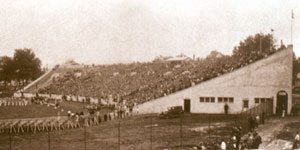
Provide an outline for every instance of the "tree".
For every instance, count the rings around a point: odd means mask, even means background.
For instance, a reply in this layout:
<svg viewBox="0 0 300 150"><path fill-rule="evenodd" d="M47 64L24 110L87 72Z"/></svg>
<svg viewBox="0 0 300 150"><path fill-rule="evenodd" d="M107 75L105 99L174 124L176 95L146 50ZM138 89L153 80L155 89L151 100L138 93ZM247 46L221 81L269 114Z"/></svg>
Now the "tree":
<svg viewBox="0 0 300 150"><path fill-rule="evenodd" d="M31 49L23 48L25 49L16 49L14 54L13 61L15 62L16 68L16 78L19 82L22 81L28 82L28 80L33 80L40 76L42 72L41 69L41 62L39 58L36 58L35 54L34 53Z"/></svg>
<svg viewBox="0 0 300 150"><path fill-rule="evenodd" d="M216 50L214 50L212 51L210 53L206 58L209 59L214 59L219 58L224 56L224 55Z"/></svg>
<svg viewBox="0 0 300 150"><path fill-rule="evenodd" d="M7 56L3 56L5 57L1 57L0 62L0 81L4 81L5 85L8 81L9 82L15 79L15 71L16 69L15 64L12 58L11 58Z"/></svg>
<svg viewBox="0 0 300 150"><path fill-rule="evenodd" d="M238 46L234 47L233 54L232 53L233 59L234 61L238 63L238 66L241 66L246 65L262 58L266 57L274 52L279 49L277 49L275 44L276 42L274 39L272 34L265 34L259 33L253 36L248 36L245 40L240 42Z"/></svg>
<svg viewBox="0 0 300 150"><path fill-rule="evenodd" d="M257 53L271 53L275 51L276 49L275 41L272 34L265 34L259 33L253 36L248 36L245 40L240 42L239 46L236 46L233 51L233 56L236 57L246 56L248 57L252 55L250 54Z"/></svg>

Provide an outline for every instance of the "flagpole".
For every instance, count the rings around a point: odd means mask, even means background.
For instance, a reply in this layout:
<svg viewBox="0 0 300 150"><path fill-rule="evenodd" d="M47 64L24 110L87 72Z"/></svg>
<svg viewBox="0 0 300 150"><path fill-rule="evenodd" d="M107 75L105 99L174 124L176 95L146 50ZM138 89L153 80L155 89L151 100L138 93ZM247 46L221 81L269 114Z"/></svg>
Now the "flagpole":
<svg viewBox="0 0 300 150"><path fill-rule="evenodd" d="M292 8L291 21L291 44L293 44L293 23L294 15L293 10Z"/></svg>

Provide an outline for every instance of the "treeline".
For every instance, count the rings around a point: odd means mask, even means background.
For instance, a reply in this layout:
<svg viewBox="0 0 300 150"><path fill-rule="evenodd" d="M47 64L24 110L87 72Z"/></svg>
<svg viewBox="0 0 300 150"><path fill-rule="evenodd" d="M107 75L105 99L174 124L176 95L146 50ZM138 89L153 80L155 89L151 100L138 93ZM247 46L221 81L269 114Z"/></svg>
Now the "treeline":
<svg viewBox="0 0 300 150"><path fill-rule="evenodd" d="M23 49L15 49L14 56L12 57L4 56L0 57L0 83L6 85L9 83L17 83L18 86L22 86L26 85L29 81L35 80L37 78L42 74L41 63L40 59L36 57L34 53L31 49L25 48Z"/></svg>

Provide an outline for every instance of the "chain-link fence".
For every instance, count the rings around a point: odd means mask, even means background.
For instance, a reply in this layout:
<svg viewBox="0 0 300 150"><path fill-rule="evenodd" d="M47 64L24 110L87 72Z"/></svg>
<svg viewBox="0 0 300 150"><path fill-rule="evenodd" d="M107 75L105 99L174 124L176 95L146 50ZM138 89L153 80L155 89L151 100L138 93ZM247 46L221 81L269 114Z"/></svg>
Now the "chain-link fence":
<svg viewBox="0 0 300 150"><path fill-rule="evenodd" d="M84 125L77 128L68 129L64 123L64 128L52 130L47 127L50 130L43 130L36 132L32 132L35 130L29 130L29 132L16 132L8 130L0 134L0 150L18 150L16 149L24 150L28 149L33 150L94 150L98 149L127 150L133 150L137 149L141 150L168 149L191 149L198 146L200 142L206 145L210 145L209 149L214 149L219 145L221 140L226 139L229 144L233 132L232 128L236 126L242 126L242 135L250 130L250 117L255 120L257 116L260 116L260 123L262 123L272 115L273 108L271 102L265 102L238 114L186 114L178 118L168 119L161 119L156 115L145 115L129 116L123 119L115 119L103 121L101 123L88 126Z"/></svg>

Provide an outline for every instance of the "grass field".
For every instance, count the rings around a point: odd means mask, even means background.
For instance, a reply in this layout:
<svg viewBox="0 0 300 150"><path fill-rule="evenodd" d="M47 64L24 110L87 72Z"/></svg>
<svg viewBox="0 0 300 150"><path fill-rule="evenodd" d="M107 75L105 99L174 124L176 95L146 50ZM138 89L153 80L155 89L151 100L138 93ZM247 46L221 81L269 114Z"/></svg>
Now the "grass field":
<svg viewBox="0 0 300 150"><path fill-rule="evenodd" d="M182 149L191 149L201 141L208 142L209 138L212 142L221 140L221 138L229 139L231 131L231 126L235 119L235 115L220 115L190 114L184 116L182 120L178 118L172 119L160 119L155 115L144 115L134 116L120 120L114 120L102 123L100 125L86 128L86 150L118 150L119 124L120 122L120 150L142 150L157 149L173 149L177 150ZM61 131L55 131L50 133L50 150L85 150L85 136L84 128L80 128L78 129L73 129ZM24 150L48 150L48 136L47 132L36 133L16 134L12 135L12 142L11 144L13 149ZM10 135L0 135L0 149L9 149L10 143ZM207 127L210 119L211 121L212 128L209 135L207 129L203 130L203 127Z"/></svg>
<svg viewBox="0 0 300 150"><path fill-rule="evenodd" d="M24 106L0 106L0 119L8 119L27 118L35 118L46 117L57 116L59 111L62 109L54 109L54 107L52 106L48 107L47 105L43 105L32 103L32 105ZM60 107L65 111L61 112L60 112L62 116L65 115L67 115L67 111L69 110L73 112L79 112L83 111L84 104L79 102L74 102L62 101L64 102L60 103ZM101 113L109 111L106 109L104 109L100 111L103 112Z"/></svg>
<svg viewBox="0 0 300 150"><path fill-rule="evenodd" d="M0 106L0 119L7 119L26 118L36 118L53 116L57 116L57 111L59 110L56 110L52 107L48 107L45 105L31 104L33 105L23 106ZM64 113L63 111L62 116Z"/></svg>

